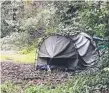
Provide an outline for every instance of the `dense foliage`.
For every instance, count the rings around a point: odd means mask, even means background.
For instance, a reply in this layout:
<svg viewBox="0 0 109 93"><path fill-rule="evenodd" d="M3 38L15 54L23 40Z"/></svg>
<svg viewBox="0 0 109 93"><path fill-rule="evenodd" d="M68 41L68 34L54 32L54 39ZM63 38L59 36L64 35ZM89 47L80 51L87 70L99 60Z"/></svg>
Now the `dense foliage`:
<svg viewBox="0 0 109 93"><path fill-rule="evenodd" d="M109 34L109 30L108 32L109 26L109 12L108 10L109 6L109 2L98 1L94 2L95 1L90 2L82 1L41 1L35 1L27 3L28 2L20 2L6 1L2 3L1 11L2 13L1 17L2 21L1 37L4 37L8 35L13 35L10 33L15 32L19 32L17 33L25 32L26 35L27 33L27 38L23 37L28 40L27 44L33 44L36 40L38 38L42 35L46 33L57 32L67 33L84 32L90 33L92 35L100 36L104 38L108 38Z"/></svg>

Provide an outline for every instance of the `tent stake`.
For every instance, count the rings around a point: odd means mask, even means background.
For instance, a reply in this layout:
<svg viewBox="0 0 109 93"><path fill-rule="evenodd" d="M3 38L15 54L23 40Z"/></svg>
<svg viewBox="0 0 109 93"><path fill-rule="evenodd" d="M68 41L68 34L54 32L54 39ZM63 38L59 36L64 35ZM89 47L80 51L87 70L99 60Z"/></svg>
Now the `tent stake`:
<svg viewBox="0 0 109 93"><path fill-rule="evenodd" d="M47 70L51 72L51 69L49 65L52 59L51 57L50 60L47 64Z"/></svg>

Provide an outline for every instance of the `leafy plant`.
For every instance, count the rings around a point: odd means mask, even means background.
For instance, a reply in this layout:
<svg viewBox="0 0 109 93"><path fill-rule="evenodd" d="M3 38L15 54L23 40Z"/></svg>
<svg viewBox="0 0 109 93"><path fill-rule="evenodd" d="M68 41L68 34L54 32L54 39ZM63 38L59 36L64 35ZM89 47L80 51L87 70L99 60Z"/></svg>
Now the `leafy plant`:
<svg viewBox="0 0 109 93"><path fill-rule="evenodd" d="M22 88L19 86L17 86L9 82L5 82L5 83L1 85L1 93L20 93L22 91L20 89Z"/></svg>

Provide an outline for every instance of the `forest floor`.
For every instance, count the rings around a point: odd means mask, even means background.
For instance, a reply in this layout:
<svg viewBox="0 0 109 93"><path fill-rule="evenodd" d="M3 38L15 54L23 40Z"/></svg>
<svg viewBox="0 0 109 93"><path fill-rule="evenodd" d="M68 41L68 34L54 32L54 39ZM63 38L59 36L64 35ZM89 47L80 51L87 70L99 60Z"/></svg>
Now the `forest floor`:
<svg viewBox="0 0 109 93"><path fill-rule="evenodd" d="M18 83L20 84L24 83L25 84L29 82L31 82L37 84L51 84L51 83L55 85L60 83L61 84L63 82L65 82L72 77L73 74L74 76L74 72L70 72L60 71L59 69L55 70L54 70L51 72L36 70L35 69L35 63L31 62L19 62L20 59L21 60L26 61L22 59L22 57L26 57L27 59L25 60L28 60L28 57L27 56L18 54L18 52L14 51L1 51L1 55L2 53L1 57L5 57L4 60L1 60L1 81L2 83L6 81L10 81L14 83ZM16 55L19 60L16 62L15 60L12 59L16 58Z"/></svg>
<svg viewBox="0 0 109 93"><path fill-rule="evenodd" d="M83 86L94 86L95 89L100 83L101 82L105 82L107 84L109 77L109 71L107 71L102 70L104 69L100 70L97 68L91 68L89 69L72 72L63 71L58 69L52 70L51 72L42 70L35 70L35 64L30 62L22 62L22 63L18 61L17 62L13 60L14 56L15 54L16 56L21 55L14 52L2 52L2 56L4 55L6 58L6 55L10 55L13 56L13 58L10 57L10 59L8 58L4 60L6 61L1 60L0 65L1 63L1 83L3 84L2 87L2 91L7 91L2 93L8 93L8 91L10 91L6 88L10 88L9 86L7 87L8 83L7 85L6 82L10 82L15 85L23 87L18 90L21 91L25 91L29 89L31 90L32 89L30 88L36 89L32 91L44 91L40 93L62 93L62 91L66 91L65 93L67 93L67 91L80 91L80 90L86 88ZM17 93L35 93L35 92L15 92ZM51 90L46 89L47 87L45 86L49 86L51 89L55 89L53 91ZM88 90L92 91L93 89L93 87L92 87ZM103 93L101 92L91 92L94 93ZM107 92L102 92L104 93L108 93L109 91ZM34 86L30 87L32 86L30 85L35 85L35 87ZM9 92L10 93L16 93L14 92ZM13 85L11 89L13 90ZM87 93L85 92L81 92L82 93ZM40 86L44 86L43 88ZM98 88L101 89L102 87ZM73 93L72 92L68 92L71 93ZM28 58L27 56L25 57ZM22 57L17 57L20 58ZM27 60L29 59L25 59ZM107 89L106 87L105 89ZM85 91L84 89L83 91ZM103 86L104 88L104 85ZM16 91L16 88L15 89ZM47 91L49 92L46 92ZM60 92L57 92L58 91Z"/></svg>
<svg viewBox="0 0 109 93"><path fill-rule="evenodd" d="M70 73L57 70L51 72L43 71L35 70L35 66L34 62L36 61L32 62L31 61L31 60L29 60L28 55L22 54L18 54L18 52L14 51L1 51L1 63L0 61L1 65L1 82L4 83L5 81L9 81L16 84L22 84L20 85L26 84L31 82L32 83L37 84L35 85L44 84L53 84L55 85L63 82L69 80L73 73ZM33 53L33 58L31 54L29 57L32 57L32 61L33 59L34 61L34 55ZM26 61L27 59L28 61Z"/></svg>
<svg viewBox="0 0 109 93"><path fill-rule="evenodd" d="M73 74L74 73L69 72L59 71L60 70L55 70L51 72L36 70L35 69L34 65L32 64L26 64L14 63L10 61L6 61L8 62L1 62L1 79L2 83L6 81L10 81L17 84L25 84L30 82L36 84L36 85L43 84L53 84L55 85L60 83L65 82L69 79L70 79Z"/></svg>

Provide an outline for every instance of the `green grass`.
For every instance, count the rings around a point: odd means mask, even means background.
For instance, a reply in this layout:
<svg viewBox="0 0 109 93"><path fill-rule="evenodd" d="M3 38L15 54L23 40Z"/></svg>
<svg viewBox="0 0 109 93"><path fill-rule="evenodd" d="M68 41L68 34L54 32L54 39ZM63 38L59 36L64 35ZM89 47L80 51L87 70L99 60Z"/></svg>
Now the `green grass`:
<svg viewBox="0 0 109 93"><path fill-rule="evenodd" d="M69 79L68 80L67 82L63 82L62 84L55 85L55 86L54 88L52 84L50 85L36 85L32 83L31 84L27 83L24 87L23 85L23 88L19 85L14 84L9 82L9 83L7 82L1 85L1 92L4 93L101 93L100 90L101 89L105 88L103 89L105 89L109 88L108 84L109 82L109 71L103 71L103 70L96 73L90 74L77 74L71 77L73 78ZM100 91L98 92L90 92L96 89L97 89ZM105 93L104 91L103 93Z"/></svg>
<svg viewBox="0 0 109 93"><path fill-rule="evenodd" d="M35 50L28 52L30 53L23 53L23 51L19 52L20 53L10 55L6 54L4 55L0 55L1 61L4 62L8 60L12 60L13 62L26 63L34 63L35 61L35 55L37 59L37 57L36 50L34 49Z"/></svg>

